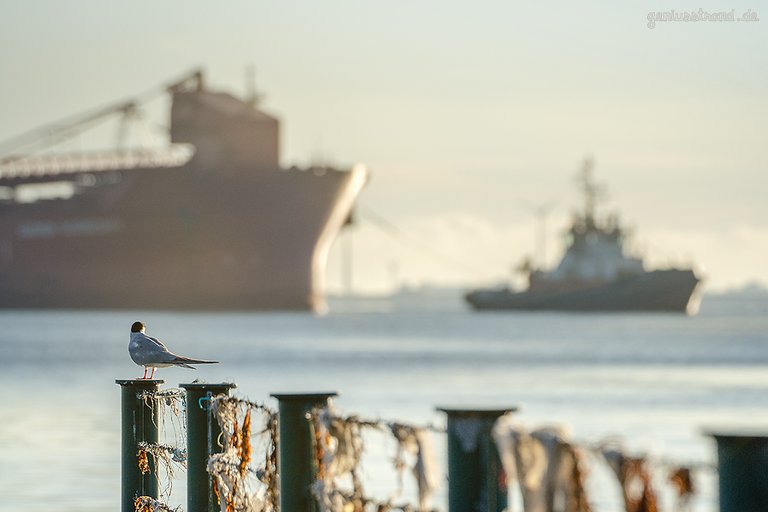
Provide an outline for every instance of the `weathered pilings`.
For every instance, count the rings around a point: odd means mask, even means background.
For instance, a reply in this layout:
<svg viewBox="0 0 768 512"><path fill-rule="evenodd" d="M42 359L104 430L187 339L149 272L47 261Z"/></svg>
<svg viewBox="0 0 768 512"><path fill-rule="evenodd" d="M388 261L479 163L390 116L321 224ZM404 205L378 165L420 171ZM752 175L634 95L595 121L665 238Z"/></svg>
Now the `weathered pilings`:
<svg viewBox="0 0 768 512"><path fill-rule="evenodd" d="M517 409L467 409L439 408L447 417L448 472L449 478L449 512L500 512L508 507L507 481L491 431L499 417ZM320 469L315 452L315 432L312 426L310 413L316 409L328 407L335 392L320 393L277 393L270 395L278 400L278 437L277 441L280 506L281 512L316 512L320 509L311 489ZM210 384L197 382L179 385L186 393L187 461L187 512L214 512L220 510L207 469L210 456L223 450L220 427L212 412L212 398L218 395L227 395L237 386L233 383ZM145 392L156 393L164 380L116 380L122 389L122 477L121 512L134 512L136 496L158 497L158 487L153 458L149 456L150 473L142 474L137 456L139 443L157 444L159 436L154 399L141 397ZM748 512L742 507L737 509L723 508L722 512Z"/></svg>
<svg viewBox="0 0 768 512"><path fill-rule="evenodd" d="M334 392L323 393L271 394L279 402L278 417L279 440L278 445L278 467L280 487L280 512L314 512L318 510L317 502L312 495L310 488L316 477L316 468L313 445L314 443L313 434L308 416L313 409L328 406L330 399L338 394Z"/></svg>
<svg viewBox="0 0 768 512"><path fill-rule="evenodd" d="M229 395L231 390L237 386L233 383L210 384L206 383L179 384L186 391L187 445L187 512L214 512L220 510L213 488L213 482L207 471L208 461L211 454L218 453L224 450L219 439L221 430L217 420L213 416L211 410L211 398L221 394Z"/></svg>
<svg viewBox="0 0 768 512"><path fill-rule="evenodd" d="M448 473L449 489L448 512L500 512L506 509L508 504L508 488L505 473L492 434L492 428L499 417L509 412L515 411L517 408L495 409L467 409L437 408L447 414Z"/></svg>
<svg viewBox="0 0 768 512"><path fill-rule="evenodd" d="M759 435L755 433L719 433L711 432L717 443L720 512L763 512L768 509L768 435Z"/></svg>
<svg viewBox="0 0 768 512"><path fill-rule="evenodd" d="M155 392L164 381L160 380L136 379L138 380L116 380L117 384L121 386L121 420L122 425L121 442L121 512L135 512L135 497L142 496L158 497L158 489L152 457L147 458L150 468L150 473L143 474L138 464L138 446L140 442L153 443L158 443L158 428L157 423L153 417L153 402L139 398L139 394L146 391Z"/></svg>

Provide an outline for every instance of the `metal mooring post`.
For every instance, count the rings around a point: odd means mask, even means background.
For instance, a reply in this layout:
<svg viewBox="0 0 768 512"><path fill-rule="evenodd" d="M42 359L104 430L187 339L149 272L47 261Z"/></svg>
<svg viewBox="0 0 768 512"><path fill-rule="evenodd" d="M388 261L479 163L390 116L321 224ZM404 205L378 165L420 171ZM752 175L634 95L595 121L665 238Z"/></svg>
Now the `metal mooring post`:
<svg viewBox="0 0 768 512"><path fill-rule="evenodd" d="M144 475L138 465L138 446L139 442L158 443L158 427L153 418L152 401L146 401L137 397L143 391L157 391L164 380L155 380L139 379L137 380L116 380L117 384L121 386L121 415L122 419L121 450L121 512L135 512L135 497L142 496L158 497L158 489L153 460L149 456L150 473Z"/></svg>
<svg viewBox="0 0 768 512"><path fill-rule="evenodd" d="M280 512L316 512L318 507L310 489L316 478L316 467L313 446L313 435L308 415L314 409L328 406L331 398L338 395L334 392L321 393L289 394L271 394L279 401L278 418L279 437L278 444L278 465L280 488Z"/></svg>
<svg viewBox="0 0 768 512"><path fill-rule="evenodd" d="M442 408L437 409L447 414L449 505L448 512L501 512L508 507L508 488L505 473L491 432L496 420L501 416L517 408L479 410Z"/></svg>
<svg viewBox="0 0 768 512"><path fill-rule="evenodd" d="M186 392L187 444L187 512L212 512L221 510L213 489L213 483L207 471L208 459L211 454L220 452L224 449L220 439L221 430L217 421L213 416L211 410L211 398L221 394L229 395L231 390L237 386L233 383L210 384L206 383L179 384Z"/></svg>
<svg viewBox="0 0 768 512"><path fill-rule="evenodd" d="M710 433L715 439L717 444L720 512L762 512L768 509L768 435L759 435L752 433L735 434L731 433Z"/></svg>

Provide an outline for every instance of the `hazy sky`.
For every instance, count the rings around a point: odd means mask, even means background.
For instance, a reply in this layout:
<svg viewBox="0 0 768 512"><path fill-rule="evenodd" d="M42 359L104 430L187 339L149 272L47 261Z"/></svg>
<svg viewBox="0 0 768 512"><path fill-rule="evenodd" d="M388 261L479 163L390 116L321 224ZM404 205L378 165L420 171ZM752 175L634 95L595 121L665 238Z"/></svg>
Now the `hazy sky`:
<svg viewBox="0 0 768 512"><path fill-rule="evenodd" d="M597 177L610 187L608 207L618 209L635 232L633 245L657 265L692 262L705 274L710 291L756 280L768 285L768 56L768 7L757 1L561 1L538 4L507 1L470 2L325 0L321 1L152 1L116 2L32 1L4 2L0 8L0 140L55 119L145 91L196 66L205 66L211 86L243 94L246 66L256 66L258 89L265 94L263 108L281 117L283 160L286 165L322 160L342 165L365 162L373 176L361 199L360 223L336 244L329 263L329 286L339 287L340 251L351 236L356 289L381 290L400 282L472 285L507 280L512 266L533 251L535 228L534 205L555 205L547 223L547 257L551 263L559 257L561 235L572 209L579 204L573 177L586 154L595 156ZM756 22L659 22L649 29L648 12L734 11L737 19L750 8L761 20ZM398 228L397 235L376 226L367 211L380 215Z"/></svg>

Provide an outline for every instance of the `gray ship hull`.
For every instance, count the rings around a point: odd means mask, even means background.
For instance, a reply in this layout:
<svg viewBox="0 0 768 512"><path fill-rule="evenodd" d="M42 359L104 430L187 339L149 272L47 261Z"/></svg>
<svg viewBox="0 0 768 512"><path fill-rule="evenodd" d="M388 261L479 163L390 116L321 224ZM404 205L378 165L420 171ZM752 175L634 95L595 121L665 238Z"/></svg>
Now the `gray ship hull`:
<svg viewBox="0 0 768 512"><path fill-rule="evenodd" d="M700 281L692 270L669 269L652 271L621 278L608 283L564 290L512 292L510 289L480 290L469 292L465 298L472 307L478 310L519 310L538 311L543 310L583 312L588 311L649 311L694 313L698 303L698 298L695 293Z"/></svg>

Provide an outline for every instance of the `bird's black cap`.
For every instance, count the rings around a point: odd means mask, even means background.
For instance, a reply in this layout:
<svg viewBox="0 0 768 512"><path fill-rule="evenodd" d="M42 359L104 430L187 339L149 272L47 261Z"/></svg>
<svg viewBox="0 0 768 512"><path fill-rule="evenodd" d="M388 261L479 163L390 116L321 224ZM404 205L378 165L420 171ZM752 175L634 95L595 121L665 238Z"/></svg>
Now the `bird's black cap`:
<svg viewBox="0 0 768 512"><path fill-rule="evenodd" d="M132 332L142 332L140 331L144 328L144 324L140 322L135 322L132 324L131 331Z"/></svg>

